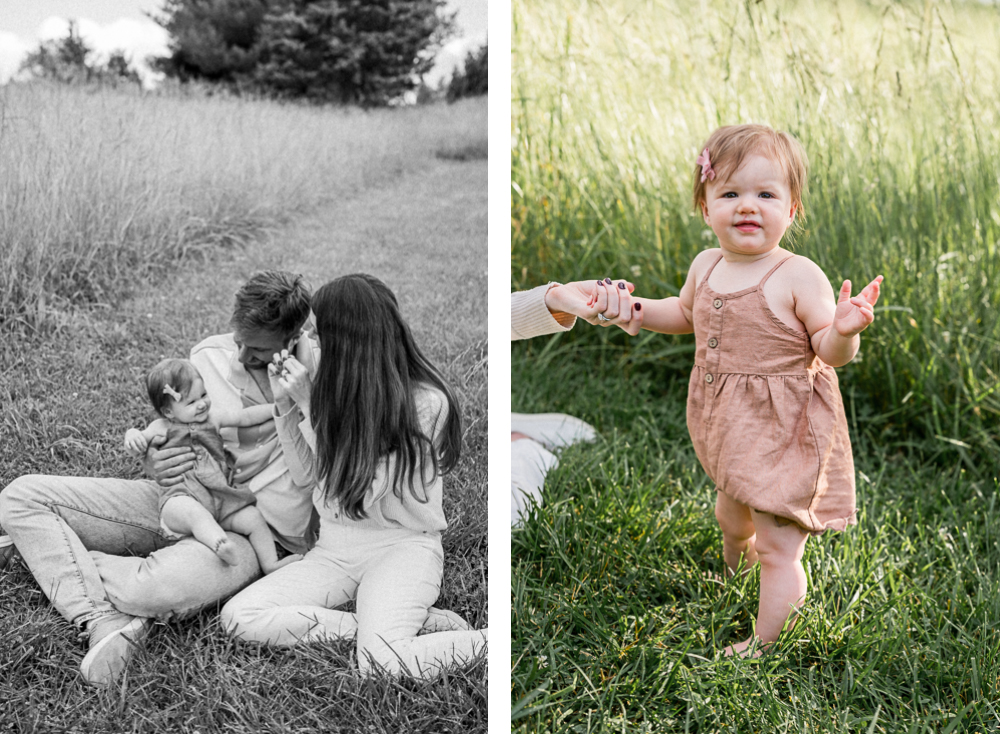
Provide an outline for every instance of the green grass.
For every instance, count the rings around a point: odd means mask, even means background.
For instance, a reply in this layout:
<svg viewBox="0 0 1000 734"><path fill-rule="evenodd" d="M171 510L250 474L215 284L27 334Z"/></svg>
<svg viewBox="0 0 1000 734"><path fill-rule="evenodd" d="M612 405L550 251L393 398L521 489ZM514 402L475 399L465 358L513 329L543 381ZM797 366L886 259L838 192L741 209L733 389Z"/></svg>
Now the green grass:
<svg viewBox="0 0 1000 734"><path fill-rule="evenodd" d="M559 467L546 478L545 502L512 537L512 719L517 731L795 732L854 731L942 731L957 716L957 731L995 731L1000 725L1000 600L995 593L1000 571L1000 501L995 480L973 480L962 467L913 462L901 451L854 436L858 484L858 526L808 541L804 562L811 587L801 620L772 656L741 662L716 659L721 649L750 635L760 587L757 571L743 580L719 581L724 569L720 532L714 518L714 491L697 462L684 424L685 381L653 370L620 370L617 349L589 352L587 366L579 366L578 343L562 343L560 336L551 350L543 340L514 351L514 411L565 411L593 423L603 435L597 443L563 450Z"/></svg>
<svg viewBox="0 0 1000 734"><path fill-rule="evenodd" d="M474 288L469 310L442 319L442 304L451 303L451 281L482 285L486 267L486 162L441 160L436 152L484 144L486 100L399 112L398 117L248 105L241 108L248 126L257 115L315 116L312 157L320 168L337 163L329 146L360 134L359 146L385 147L386 158L372 152L370 171L351 173L355 152L344 152L344 180L310 193L311 199L278 216L240 247L205 250L112 278L104 298L94 303L48 300L44 319L30 320L20 315L3 323L0 338L0 488L25 473L137 477L141 470L121 446L125 430L150 418L140 378L160 357L183 355L205 335L226 331L234 292L250 273L272 266L303 273L314 288L344 272L373 272L393 289L419 343L456 389L463 413L463 457L446 481L445 512L450 524L444 536L445 572L438 606L456 611L477 628L488 627L486 505L487 448L486 429L487 399L485 288ZM105 691L84 685L77 672L86 648L44 596L19 558L0 574L0 732L431 732L486 732L486 665L484 657L431 682L358 677L353 643L333 643L283 651L234 642L220 629L216 608L188 620L157 625L118 686ZM362 123L411 129L417 149L390 155L399 139L364 132ZM131 114L144 115L144 103L168 109L167 99L106 98L106 105L131 105ZM55 106L88 101L69 90L67 100L52 97ZM211 144L191 149L192 167ZM221 131L211 125L202 129L207 138ZM288 196L274 180L275 197ZM307 166L298 176L320 175Z"/></svg>
<svg viewBox="0 0 1000 734"><path fill-rule="evenodd" d="M874 325L863 334L860 357L839 371L858 470L858 526L809 541L804 559L811 589L801 619L772 655L753 661L716 660L718 650L749 635L757 607L758 575L719 583L724 567L712 487L696 460L685 425L686 384L693 358L693 339L645 333L637 338L579 323L571 333L512 346L512 411L565 411L595 424L603 436L595 445L569 447L546 482L545 502L512 537L512 727L519 731L945 732L1000 730L1000 604L995 593L1000 575L1000 392L1000 247L1000 136L995 99L1000 71L998 6L978 3L796 2L516 2L512 14L512 291L550 280L627 276L644 296L676 296L695 254L716 243L689 201L695 158L708 134L718 125L759 121L792 132L803 142L811 162L804 227L794 238L794 249L818 262L836 288L845 277L860 285L880 273L886 278Z"/></svg>
<svg viewBox="0 0 1000 734"><path fill-rule="evenodd" d="M690 192L695 157L711 131L721 124L764 122L797 135L811 161L803 230L795 239L795 249L820 264L836 288L848 277L859 287L881 272L886 278L875 326L864 335L861 358L840 372L848 392L855 391L862 427L884 440L918 442L924 454L963 461L971 472L1000 461L1000 317L995 305L1000 299L1000 126L994 93L1000 84L1000 58L982 50L1000 45L1000 6L975 3L702 2L696 10L687 3L513 3L512 288L521 289L551 279L630 277L644 296L677 294L694 254L716 242L700 218L692 215ZM686 340L651 336L636 341L595 333L590 339L625 344L632 361L659 360L660 350Z"/></svg>

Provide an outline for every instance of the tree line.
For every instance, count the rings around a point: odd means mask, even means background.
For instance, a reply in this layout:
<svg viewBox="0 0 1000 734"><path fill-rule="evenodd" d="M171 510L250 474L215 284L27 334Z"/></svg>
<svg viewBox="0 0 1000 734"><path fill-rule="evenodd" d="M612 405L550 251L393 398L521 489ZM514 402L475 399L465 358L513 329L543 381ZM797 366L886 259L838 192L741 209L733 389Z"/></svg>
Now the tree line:
<svg viewBox="0 0 1000 734"><path fill-rule="evenodd" d="M169 33L168 55L147 60L152 68L182 83L194 82L222 87L234 93L312 102L378 106L388 104L419 88L443 43L454 33L454 14L445 11L445 0L165 0L161 11L149 16ZM80 36L76 24L71 22L67 37L45 42L27 56L20 67L28 76L68 83L139 83L139 77L133 65L120 50L101 62ZM467 56L465 68L455 72L445 92L449 100L486 93L486 45Z"/></svg>

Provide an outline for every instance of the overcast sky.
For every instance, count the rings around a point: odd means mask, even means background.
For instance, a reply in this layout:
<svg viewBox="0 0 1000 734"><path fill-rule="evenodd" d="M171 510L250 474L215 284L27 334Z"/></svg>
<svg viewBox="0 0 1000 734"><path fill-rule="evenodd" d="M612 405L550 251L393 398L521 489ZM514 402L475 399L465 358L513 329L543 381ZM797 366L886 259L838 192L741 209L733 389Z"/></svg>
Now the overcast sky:
<svg viewBox="0 0 1000 734"><path fill-rule="evenodd" d="M121 48L137 62L147 56L165 54L168 36L163 29L147 17L146 13L156 13L162 6L162 0L0 0L0 83L7 81L17 69L25 54L38 46L40 41L66 36L68 19L77 19L82 36L96 52L106 54ZM463 60L468 50L477 47L487 40L487 0L447 0L448 10L458 12L456 17L458 37L447 44L439 55L431 83L441 76L449 75L456 64Z"/></svg>

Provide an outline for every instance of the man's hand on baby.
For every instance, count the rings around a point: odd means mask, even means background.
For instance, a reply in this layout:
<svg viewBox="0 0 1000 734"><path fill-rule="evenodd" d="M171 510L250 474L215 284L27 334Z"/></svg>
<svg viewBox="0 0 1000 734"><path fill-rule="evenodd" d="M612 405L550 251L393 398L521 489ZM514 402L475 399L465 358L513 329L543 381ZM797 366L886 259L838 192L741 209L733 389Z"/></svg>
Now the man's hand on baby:
<svg viewBox="0 0 1000 734"><path fill-rule="evenodd" d="M833 325L837 333L846 338L850 338L858 334L870 325L874 319L874 307L878 300L880 293L880 285L883 280L883 276L879 275L861 291L859 295L851 297L851 283L848 279L844 281L839 293Z"/></svg>
<svg viewBox="0 0 1000 734"><path fill-rule="evenodd" d="M126 433L124 440L125 449L135 456L139 456L144 455L148 444L141 431L134 428L130 428Z"/></svg>
<svg viewBox="0 0 1000 734"><path fill-rule="evenodd" d="M166 436L156 436L150 440L145 456L144 470L147 475L163 487L173 486L183 481L183 475L195 466L195 455L191 448L182 446L160 450L159 448L166 440Z"/></svg>

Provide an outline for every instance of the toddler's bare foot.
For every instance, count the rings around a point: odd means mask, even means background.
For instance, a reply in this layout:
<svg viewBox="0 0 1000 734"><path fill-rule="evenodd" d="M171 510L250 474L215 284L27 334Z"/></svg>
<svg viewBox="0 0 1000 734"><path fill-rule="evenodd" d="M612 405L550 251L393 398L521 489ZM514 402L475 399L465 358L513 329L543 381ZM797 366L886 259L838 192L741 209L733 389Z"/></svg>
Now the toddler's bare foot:
<svg viewBox="0 0 1000 734"><path fill-rule="evenodd" d="M722 653L723 657L730 657L737 656L741 658L751 657L756 658L761 656L766 650L769 644L761 641L760 638L751 637L746 640L726 647Z"/></svg>
<svg viewBox="0 0 1000 734"><path fill-rule="evenodd" d="M227 537L223 537L213 546L213 551L226 563L231 566L236 566L239 562L239 555L235 546Z"/></svg>
<svg viewBox="0 0 1000 734"><path fill-rule="evenodd" d="M291 563L299 561L303 559L302 554L291 554L281 559L276 561L272 564L268 564L262 568L264 574L269 574L278 569Z"/></svg>
<svg viewBox="0 0 1000 734"><path fill-rule="evenodd" d="M719 574L712 571L706 571L702 572L702 578L708 582L717 584L725 587L727 579L731 577L731 573L729 573L728 567L725 578Z"/></svg>

